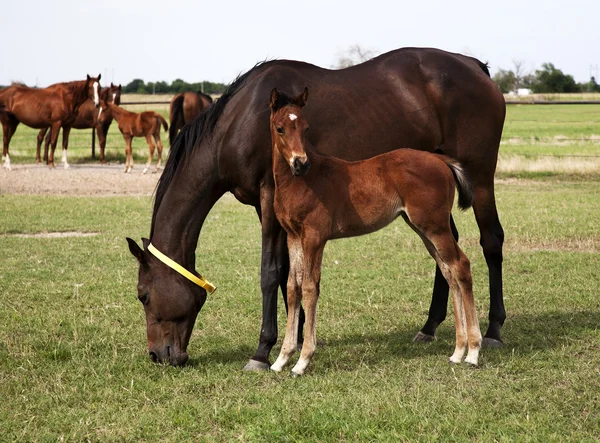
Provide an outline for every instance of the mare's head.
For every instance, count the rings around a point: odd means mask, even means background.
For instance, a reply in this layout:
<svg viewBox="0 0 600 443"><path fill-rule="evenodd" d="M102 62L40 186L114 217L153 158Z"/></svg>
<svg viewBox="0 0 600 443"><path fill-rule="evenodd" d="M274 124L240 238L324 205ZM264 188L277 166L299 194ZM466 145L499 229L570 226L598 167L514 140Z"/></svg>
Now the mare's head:
<svg viewBox="0 0 600 443"><path fill-rule="evenodd" d="M308 128L308 125L302 114L301 109L306 105L308 97L308 88L305 88L303 92L294 97L289 97L284 94L279 93L275 87L271 92L270 99L270 126L273 149L277 149L279 153L286 161L289 165L294 176L303 176L309 171L310 163L305 148L305 134Z"/></svg>
<svg viewBox="0 0 600 443"><path fill-rule="evenodd" d="M98 75L98 77L92 77L88 74L87 76L86 85L89 100L90 99L92 100L97 108L100 104L100 98L101 86L100 84L101 74Z"/></svg>
<svg viewBox="0 0 600 443"><path fill-rule="evenodd" d="M149 356L155 363L168 363L174 366L184 365L188 359L187 348L196 318L207 297L207 291L201 287L193 283L157 259L148 249L149 239L142 239L143 249L132 239L128 238L130 252L135 256L139 263L138 286L138 299L142 303L146 316L148 347Z"/></svg>

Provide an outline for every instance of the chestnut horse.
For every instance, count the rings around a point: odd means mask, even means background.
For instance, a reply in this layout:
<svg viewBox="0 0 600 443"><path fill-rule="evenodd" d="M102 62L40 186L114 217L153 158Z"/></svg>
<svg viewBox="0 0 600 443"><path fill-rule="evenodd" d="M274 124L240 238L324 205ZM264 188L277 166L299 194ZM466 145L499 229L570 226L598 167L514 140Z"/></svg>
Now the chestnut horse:
<svg viewBox="0 0 600 443"><path fill-rule="evenodd" d="M104 165L105 161L104 155L107 135L112 119L108 119L101 124L98 121L98 117L99 111L92 100L87 100L79 109L75 121L71 127L75 129L87 129L92 128L92 157L94 157L95 147L95 138L97 132L100 146L100 160ZM115 85L111 82L110 86L101 90L100 99L120 106L121 90L121 85ZM42 140L44 140L44 155L43 159L47 162L48 156L48 148L51 140L50 133L46 135L48 127L40 130L37 139L36 162L40 163L40 149Z"/></svg>
<svg viewBox="0 0 600 443"><path fill-rule="evenodd" d="M143 249L130 239L129 248L140 264L137 289L146 317L149 356L154 360L180 365L189 358L186 351L196 318L207 297L206 290L181 276L155 257L147 248L150 241L155 248L191 272L195 268L198 240L202 226L212 207L224 193L231 192L238 200L255 208L262 226L261 286L263 307L258 348L246 366L247 370L266 370L270 368L269 354L277 339L277 296L280 288L286 301L289 261L285 231L278 222L273 209L274 185L270 144L269 109L265 99L275 86L281 90L309 87L314 97L304 114L312 124L307 136L308 141L330 155L352 161L364 159L405 146L432 152L441 147L446 155L459 161L472 181L474 193L473 209L480 231L480 241L489 270L490 284L489 326L483 340L491 344L501 344L501 327L506 317L502 295L502 248L504 236L496 208L494 189L494 175L505 114L505 102L501 92L491 79L486 65L471 57L429 48L404 48L381 55L367 62L340 70L331 70L296 61L278 60L261 63L234 81L217 101L177 135L157 188L149 239L143 239ZM449 288L441 270L436 269L431 307L427 321L414 340L433 340L438 325L446 318ZM454 235L459 235L451 221Z"/></svg>
<svg viewBox="0 0 600 443"><path fill-rule="evenodd" d="M274 208L277 219L287 233L290 267L287 285L288 311L286 332L280 354L271 369L280 373L297 348L300 305L302 301L306 315L306 329L300 358L292 370L292 375L303 375L316 349L316 311L320 289L321 267L324 248L328 240L368 234L386 226L400 215L421 238L443 274L452 292L456 325L456 345L450 363L460 363L468 346L467 362L477 366L481 338L472 289L472 280L469 261L453 237L450 221L456 186L459 192L459 207L464 210L471 207L473 195L470 183L458 162L445 156L409 149L398 149L363 161L349 162L333 157L319 155L308 144L305 135L309 125L301 112L308 99L308 88L292 99L274 89L270 95L273 178L275 182Z"/></svg>
<svg viewBox="0 0 600 443"><path fill-rule="evenodd" d="M0 118L3 128L3 153L4 167L10 169L9 144L19 123L38 129L51 127L51 142L52 148L48 163L50 167L54 167L54 154L59 130L63 126L63 160L67 168L66 153L68 145L68 137L71 126L75 120L79 107L87 100L91 98L97 107L101 88L99 82L101 75L93 78L88 75L86 80L60 83L41 89L31 88L20 85L14 85L0 91L0 106L4 110L0 112Z"/></svg>
<svg viewBox="0 0 600 443"><path fill-rule="evenodd" d="M145 111L141 113L136 113L128 111L112 103L102 101L100 107L98 119L98 124L103 124L110 119L114 118L117 122L120 130L126 142L126 160L124 172L128 173L132 172L134 164L131 145L133 137L145 137L149 148L149 158L143 173L145 174L150 167L155 148L152 138L154 138L158 152L158 158L156 166L153 172L157 172L161 163L163 146L160 137L161 123L166 132L168 128L166 120L159 114L153 111Z"/></svg>
<svg viewBox="0 0 600 443"><path fill-rule="evenodd" d="M172 99L170 105L170 122L169 139L170 145L172 145L179 130L186 124L190 122L213 103L213 99L210 95L199 92L186 92L175 95Z"/></svg>

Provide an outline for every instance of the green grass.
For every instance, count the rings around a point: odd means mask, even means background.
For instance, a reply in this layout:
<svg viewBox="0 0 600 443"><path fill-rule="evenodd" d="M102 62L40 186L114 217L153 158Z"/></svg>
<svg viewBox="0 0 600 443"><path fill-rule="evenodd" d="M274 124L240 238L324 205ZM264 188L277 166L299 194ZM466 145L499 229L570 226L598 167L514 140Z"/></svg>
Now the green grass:
<svg viewBox="0 0 600 443"><path fill-rule="evenodd" d="M125 197L93 198L0 195L0 234L64 231L101 232L97 237L50 239L0 237L0 414L3 441L85 440L302 441L527 440L596 440L600 434L600 295L598 287L600 183L596 181L561 181L551 180L497 185L498 204L505 231L504 289L508 318L503 329L505 348L482 350L480 369L448 365L447 360L453 349L454 331L452 316L440 327L438 342L415 346L410 341L427 316L434 264L417 237L401 220L370 236L331 242L325 251L321 300L319 305L318 336L323 341L306 375L298 379L275 373L243 373L241 369L256 348L260 324L260 228L253 210L226 197L216 205L204 225L197 252L198 270L219 287L201 311L189 347L191 363L182 369L154 365L147 357L144 314L136 296L137 266L123 238L148 235L152 202L147 198ZM488 310L487 269L478 244L478 234L472 211L456 215L462 244L471 259L479 317L484 329ZM280 305L280 333L284 327L284 311Z"/></svg>

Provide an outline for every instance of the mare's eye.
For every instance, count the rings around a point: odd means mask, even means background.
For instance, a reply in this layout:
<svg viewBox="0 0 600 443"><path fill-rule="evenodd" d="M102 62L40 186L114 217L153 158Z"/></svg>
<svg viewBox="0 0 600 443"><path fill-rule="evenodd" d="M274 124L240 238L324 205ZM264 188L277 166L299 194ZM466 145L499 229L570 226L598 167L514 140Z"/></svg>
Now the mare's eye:
<svg viewBox="0 0 600 443"><path fill-rule="evenodd" d="M141 303L145 305L148 303L148 293L144 293L146 294L139 295L138 298Z"/></svg>
<svg viewBox="0 0 600 443"><path fill-rule="evenodd" d="M283 135L284 133L284 131L282 127L277 127L276 130L278 134Z"/></svg>

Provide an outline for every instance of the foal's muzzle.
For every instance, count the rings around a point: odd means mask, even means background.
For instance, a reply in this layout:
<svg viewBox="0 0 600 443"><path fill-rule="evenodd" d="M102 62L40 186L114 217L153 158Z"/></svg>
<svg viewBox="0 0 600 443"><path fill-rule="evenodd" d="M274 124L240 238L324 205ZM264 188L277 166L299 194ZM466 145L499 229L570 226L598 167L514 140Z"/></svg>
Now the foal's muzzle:
<svg viewBox="0 0 600 443"><path fill-rule="evenodd" d="M310 167L310 162L307 158L301 159L300 157L296 157L293 161L291 169L294 176L301 176L305 175L308 171Z"/></svg>

